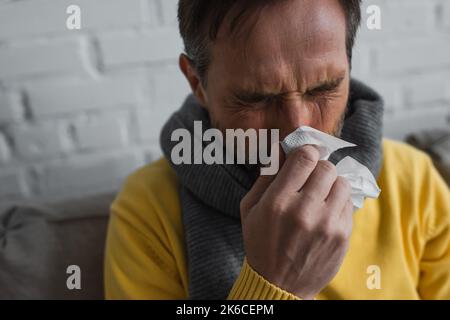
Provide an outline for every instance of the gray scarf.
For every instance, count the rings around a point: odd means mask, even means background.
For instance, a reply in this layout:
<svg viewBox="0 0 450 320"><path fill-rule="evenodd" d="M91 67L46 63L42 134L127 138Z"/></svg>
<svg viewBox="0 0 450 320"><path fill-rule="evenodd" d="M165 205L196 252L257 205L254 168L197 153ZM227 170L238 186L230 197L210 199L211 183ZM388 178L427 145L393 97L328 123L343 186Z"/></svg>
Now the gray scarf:
<svg viewBox="0 0 450 320"><path fill-rule="evenodd" d="M186 164L176 165L171 162L171 150L178 142L171 142L171 135L174 130L180 128L186 129L194 136L194 121L202 121L203 131L211 127L208 112L198 104L191 94L180 109L173 114L162 129L160 141L163 152L177 174L180 184L180 197L183 219L189 271L189 299L226 299L240 271L243 262L244 252L239 205L241 200L250 189L257 178L256 171L244 165L226 165ZM352 79L348 107L341 138L357 145L359 147L343 149L332 154L330 161L336 163L347 155L351 156L369 168L376 178L379 173L382 156L381 142L382 134L383 101L377 93L360 82ZM193 137L201 140L201 137Z"/></svg>

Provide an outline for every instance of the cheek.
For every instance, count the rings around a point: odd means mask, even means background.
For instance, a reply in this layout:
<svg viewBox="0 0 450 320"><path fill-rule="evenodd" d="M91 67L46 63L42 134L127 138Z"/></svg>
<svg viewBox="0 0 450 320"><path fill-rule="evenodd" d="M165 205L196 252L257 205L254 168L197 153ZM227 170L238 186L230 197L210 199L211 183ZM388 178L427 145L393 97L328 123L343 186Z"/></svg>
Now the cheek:
<svg viewBox="0 0 450 320"><path fill-rule="evenodd" d="M320 107L320 117L321 117L320 121L322 125L322 131L331 133L335 130L337 125L339 125L342 118L345 113L347 104L347 100L346 96L341 96L343 97L335 98L334 100L323 103Z"/></svg>
<svg viewBox="0 0 450 320"><path fill-rule="evenodd" d="M323 128L323 131L330 133L334 132L337 126L341 124L341 121L346 112L349 95L350 83L348 77L344 82L339 90L334 97L333 97L328 101L326 101L322 104L320 109Z"/></svg>

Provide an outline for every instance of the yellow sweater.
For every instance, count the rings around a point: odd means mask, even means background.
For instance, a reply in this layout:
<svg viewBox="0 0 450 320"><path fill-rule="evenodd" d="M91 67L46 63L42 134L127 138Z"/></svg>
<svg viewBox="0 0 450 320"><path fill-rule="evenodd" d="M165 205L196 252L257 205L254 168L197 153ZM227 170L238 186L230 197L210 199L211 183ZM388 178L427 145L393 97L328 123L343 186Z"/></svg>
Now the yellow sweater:
<svg viewBox="0 0 450 320"><path fill-rule="evenodd" d="M315 299L450 299L450 191L433 166L429 158L421 152L401 143L385 140L383 144L383 167L377 182L382 190L379 199L366 199L365 206L354 214L353 231L348 252L338 273L331 282ZM189 282L181 213L178 191L177 177L165 159L161 159L138 170L130 176L112 205L105 260L105 281L106 299L187 299ZM295 296L271 284L258 274L244 261L241 272L229 295L228 299L298 299Z"/></svg>

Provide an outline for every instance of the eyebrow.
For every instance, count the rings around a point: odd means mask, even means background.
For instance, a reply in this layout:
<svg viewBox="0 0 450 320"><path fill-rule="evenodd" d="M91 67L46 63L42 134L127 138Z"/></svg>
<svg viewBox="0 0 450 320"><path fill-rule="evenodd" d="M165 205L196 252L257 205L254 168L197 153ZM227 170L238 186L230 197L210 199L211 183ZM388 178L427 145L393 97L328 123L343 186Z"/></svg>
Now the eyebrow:
<svg viewBox="0 0 450 320"><path fill-rule="evenodd" d="M254 91L250 90L248 91L242 90L238 90L233 92L234 98L240 101L247 103L253 103L269 99L273 99L286 95L286 92L280 93L273 93L255 90ZM336 77L337 78L327 80L320 82L309 88L304 92L310 94L316 94L331 91L339 87L345 78L345 72L343 72Z"/></svg>

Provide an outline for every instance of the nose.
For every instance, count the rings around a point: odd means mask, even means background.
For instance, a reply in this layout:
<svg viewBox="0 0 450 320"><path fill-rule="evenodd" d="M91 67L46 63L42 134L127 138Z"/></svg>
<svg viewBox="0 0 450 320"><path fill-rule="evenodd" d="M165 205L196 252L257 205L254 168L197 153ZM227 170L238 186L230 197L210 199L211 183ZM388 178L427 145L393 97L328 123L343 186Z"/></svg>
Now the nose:
<svg viewBox="0 0 450 320"><path fill-rule="evenodd" d="M278 124L277 126L280 130L280 138L283 139L289 134L297 129L298 127L306 125L307 126L311 126L312 120L312 115L310 109L305 102L300 99L302 98L296 98L285 101L279 104L278 116L277 118Z"/></svg>

